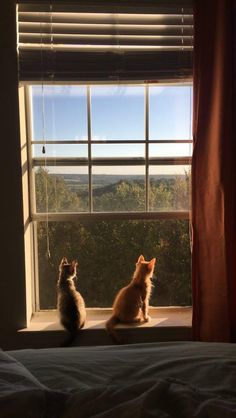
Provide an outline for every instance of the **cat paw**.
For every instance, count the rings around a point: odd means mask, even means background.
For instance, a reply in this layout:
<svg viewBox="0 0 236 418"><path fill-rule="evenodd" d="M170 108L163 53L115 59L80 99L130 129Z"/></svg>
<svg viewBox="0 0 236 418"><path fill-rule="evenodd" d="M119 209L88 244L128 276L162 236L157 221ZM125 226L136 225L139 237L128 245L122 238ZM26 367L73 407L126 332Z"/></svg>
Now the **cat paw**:
<svg viewBox="0 0 236 418"><path fill-rule="evenodd" d="M148 314L145 318L144 316L144 321L146 322L150 322L151 320L151 318Z"/></svg>

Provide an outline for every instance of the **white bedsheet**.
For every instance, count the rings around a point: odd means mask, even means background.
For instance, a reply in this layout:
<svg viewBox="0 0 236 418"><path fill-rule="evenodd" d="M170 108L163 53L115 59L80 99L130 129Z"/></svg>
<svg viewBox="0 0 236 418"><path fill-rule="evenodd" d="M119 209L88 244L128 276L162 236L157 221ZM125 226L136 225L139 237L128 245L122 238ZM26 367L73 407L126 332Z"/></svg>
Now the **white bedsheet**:
<svg viewBox="0 0 236 418"><path fill-rule="evenodd" d="M56 391L50 390L38 381L22 364L6 353L0 350L0 418L41 418L43 417L54 418L58 417L64 404L66 397L62 394Z"/></svg>
<svg viewBox="0 0 236 418"><path fill-rule="evenodd" d="M71 398L65 411L62 418L73 418L77 417L84 418L150 418L156 417L161 418L173 417L178 418L235 418L236 414L236 401L223 398L213 393L198 389L195 387L174 379L166 379L161 379L155 382L152 381L143 383L141 382L130 385L125 384L121 386L99 387L75 393Z"/></svg>
<svg viewBox="0 0 236 418"><path fill-rule="evenodd" d="M126 346L82 347L12 351L7 353L22 364L45 387L54 394L62 392L60 417L65 418L127 418L147 418L152 417L165 418L169 417L180 418L236 418L236 346L231 344L203 343L187 342L136 344Z"/></svg>

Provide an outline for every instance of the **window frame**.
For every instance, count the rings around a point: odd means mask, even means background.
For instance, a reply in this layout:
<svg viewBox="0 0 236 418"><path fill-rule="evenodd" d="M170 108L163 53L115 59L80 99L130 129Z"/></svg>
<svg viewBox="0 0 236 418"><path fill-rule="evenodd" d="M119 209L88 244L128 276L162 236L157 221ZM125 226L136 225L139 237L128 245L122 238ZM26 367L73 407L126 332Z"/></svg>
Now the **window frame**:
<svg viewBox="0 0 236 418"><path fill-rule="evenodd" d="M161 140L149 140L149 86L183 85L192 86L192 79L184 79L186 80L167 81L163 81L156 83L150 83L123 81L119 84L130 86L144 86L145 101L144 104L144 132L145 136L143 140L92 140L91 135L91 93L90 88L94 85L117 85L117 82L58 82L53 83L45 82L42 84L49 85L78 85L87 86L87 129L88 135L87 140L50 140L48 141L44 139L35 141L32 136L32 103L30 89L31 86L41 84L33 81L20 83L24 88L25 100L26 136L28 160L29 178L29 197L30 219L32 221L33 237L34 281L34 307L35 312L44 311L40 309L39 288L38 252L37 235L37 222L43 221L46 222L54 221L63 222L68 221L89 220L93 221L102 220L106 221L113 220L143 220L178 219L189 220L191 208L187 210L157 211L149 211L149 167L160 165L189 165L191 169L192 157L149 157L149 144L163 144L172 143L176 144L180 143L193 144L193 139ZM57 212L40 213L36 211L36 196L35 189L34 168L41 166L47 160L47 166L53 165L64 166L76 166L76 162L88 167L89 189L89 211L85 212ZM141 165L145 166L145 210L136 212L130 211L114 212L94 212L92 202L92 167L100 165L112 166L121 165L128 165L130 166ZM134 158L115 158L109 157L92 159L91 152L91 146L94 144L144 144L145 148L145 154L144 158L140 157ZM36 144L38 145L55 144L88 144L88 158L72 157L33 157L32 152L32 146Z"/></svg>

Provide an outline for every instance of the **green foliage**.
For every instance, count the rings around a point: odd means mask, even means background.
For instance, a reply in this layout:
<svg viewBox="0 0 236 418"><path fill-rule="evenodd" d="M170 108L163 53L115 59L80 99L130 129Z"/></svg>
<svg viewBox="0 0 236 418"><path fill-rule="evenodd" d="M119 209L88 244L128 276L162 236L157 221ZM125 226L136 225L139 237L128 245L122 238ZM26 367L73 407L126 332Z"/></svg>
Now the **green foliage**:
<svg viewBox="0 0 236 418"><path fill-rule="evenodd" d="M191 305L190 260L188 221L171 219L146 221L140 220L68 222L49 222L48 231L45 222L38 222L39 275L40 279L40 299L41 309L56 308L56 284L58 276L58 267L62 256L78 260L78 278L77 287L84 297L88 307L110 307L118 290L129 282L139 255L143 254L146 259L157 258L157 262L154 276L154 287L152 295L151 304L155 306L166 305ZM144 200L144 185L139 181L126 182L122 181L112 186L100 188L100 192L94 197L96 210L143 210ZM184 178L177 178L170 181L152 183L151 188L153 202L158 202L159 207L169 207L174 203L179 209L188 203L188 190L189 178ZM75 204L75 200L82 198L71 191L63 179L57 179L60 189L60 199L57 203L57 208L68 208ZM36 206L43 208L45 195L44 190L45 176L51 177L42 168L37 174L37 198L40 199ZM55 207L52 196L54 183L49 180L47 185L50 198L50 208ZM49 238L51 258L47 258L47 234Z"/></svg>
<svg viewBox="0 0 236 418"><path fill-rule="evenodd" d="M186 171L185 176L175 176L174 178L157 180L151 179L150 184L150 203L150 210L160 210L164 211L173 210L188 210L189 206L189 195L190 175Z"/></svg>
<svg viewBox="0 0 236 418"><path fill-rule="evenodd" d="M124 181L120 181L107 191L107 187L103 189L103 195L100 190L99 196L94 195L94 210L99 211L143 211L145 208L145 195L144 186L143 182L134 181L130 182Z"/></svg>
<svg viewBox="0 0 236 418"><path fill-rule="evenodd" d="M37 171L35 175L36 192L36 196L37 212L53 212L81 210L81 202L79 197L76 193L71 191L67 186L63 177L59 175L55 175L49 174L49 171L40 167Z"/></svg>

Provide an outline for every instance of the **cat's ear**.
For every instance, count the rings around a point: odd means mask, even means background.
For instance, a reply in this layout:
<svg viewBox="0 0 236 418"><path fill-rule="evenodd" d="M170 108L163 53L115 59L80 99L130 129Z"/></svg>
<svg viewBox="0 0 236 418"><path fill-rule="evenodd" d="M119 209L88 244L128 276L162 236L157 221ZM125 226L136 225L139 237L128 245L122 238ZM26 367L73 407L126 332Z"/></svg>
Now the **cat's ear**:
<svg viewBox="0 0 236 418"><path fill-rule="evenodd" d="M148 264L148 269L151 270L154 268L156 262L156 258L154 258L151 260L150 261Z"/></svg>
<svg viewBox="0 0 236 418"><path fill-rule="evenodd" d="M70 268L69 269L71 274L74 274L76 268L78 264L76 260L73 260L70 265Z"/></svg>
<svg viewBox="0 0 236 418"><path fill-rule="evenodd" d="M69 263L68 262L68 261L66 257L63 257L60 264L61 266Z"/></svg>
<svg viewBox="0 0 236 418"><path fill-rule="evenodd" d="M73 260L71 264L73 268L77 267L78 265L78 264L77 260Z"/></svg>
<svg viewBox="0 0 236 418"><path fill-rule="evenodd" d="M142 262L145 261L144 256L142 255L140 255L137 261L137 264Z"/></svg>
<svg viewBox="0 0 236 418"><path fill-rule="evenodd" d="M59 266L59 272L62 272L63 270L64 265L67 265L68 263L68 262L66 257L63 257Z"/></svg>

